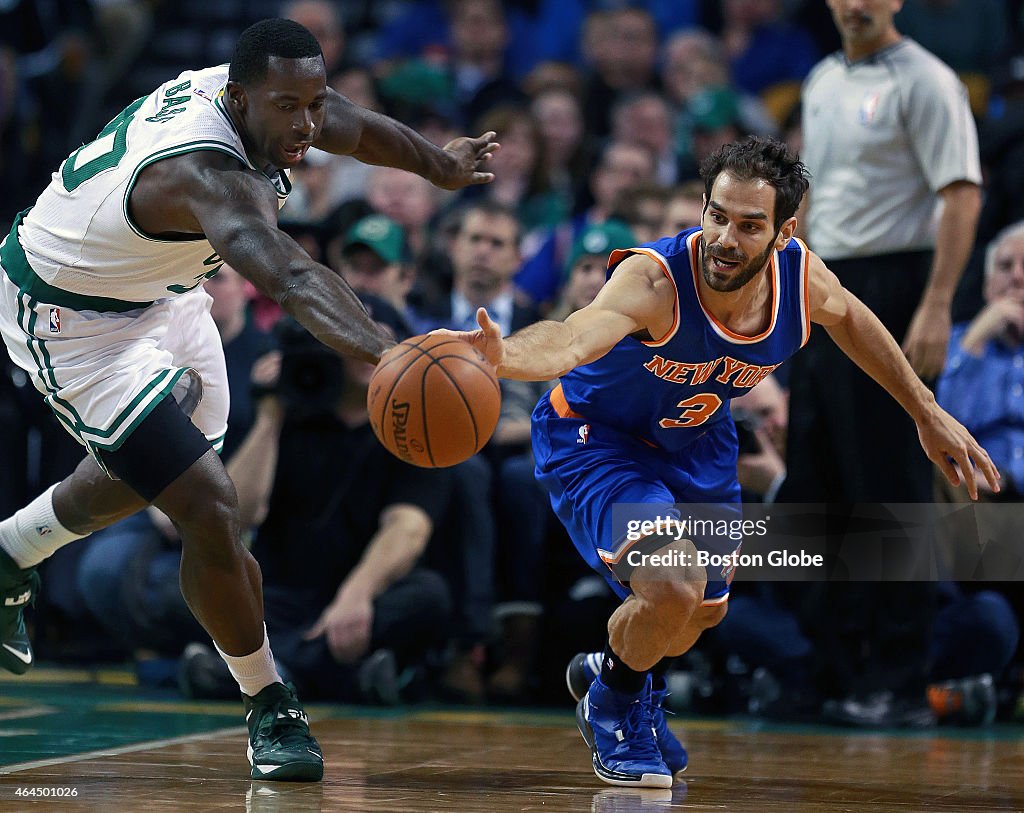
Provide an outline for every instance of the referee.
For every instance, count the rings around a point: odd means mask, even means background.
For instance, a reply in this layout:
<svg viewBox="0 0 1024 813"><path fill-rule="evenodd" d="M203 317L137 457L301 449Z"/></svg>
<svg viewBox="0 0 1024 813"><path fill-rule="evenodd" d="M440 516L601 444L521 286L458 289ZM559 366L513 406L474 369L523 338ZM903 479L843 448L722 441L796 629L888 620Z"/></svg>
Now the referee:
<svg viewBox="0 0 1024 813"><path fill-rule="evenodd" d="M802 102L804 148L802 158L811 173L808 238L811 246L846 287L874 311L902 346L912 366L924 380L933 380L942 370L951 330L951 301L973 245L981 201L981 173L976 130L963 86L951 69L912 40L901 37L893 23L899 0L827 0L844 47L818 64L805 83ZM919 447L913 422L892 399L865 376L819 331L793 360L787 491L804 502L926 502L931 500L931 470Z"/></svg>
<svg viewBox="0 0 1024 813"><path fill-rule="evenodd" d="M902 37L893 22L901 0L827 0L842 41L842 50L822 60L807 78L802 97L804 160L811 173L808 241L846 288L864 301L898 340L917 374L931 382L942 370L951 328L951 302L974 242L981 201L981 176L977 133L962 84L951 69L912 40ZM859 503L915 503L932 501L931 465L919 448L915 426L900 406L849 361L822 332L817 332L792 362L787 477L778 500L850 507ZM817 684L832 699L823 709L826 719L849 725L918 726L931 722L925 701L927 642L936 607L934 583L820 584L817 596L820 633L814 646L821 671Z"/></svg>

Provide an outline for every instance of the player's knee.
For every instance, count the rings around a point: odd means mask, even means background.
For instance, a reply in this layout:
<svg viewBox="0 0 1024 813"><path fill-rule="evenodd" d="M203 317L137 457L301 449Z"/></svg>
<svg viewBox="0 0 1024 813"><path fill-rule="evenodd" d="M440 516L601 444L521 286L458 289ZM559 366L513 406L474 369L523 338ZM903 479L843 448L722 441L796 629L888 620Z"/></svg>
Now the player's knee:
<svg viewBox="0 0 1024 813"><path fill-rule="evenodd" d="M634 584L634 591L640 600L651 607L659 617L685 622L693 616L700 606L703 595L703 584L698 581L667 577L660 573L658 578L646 579Z"/></svg>
<svg viewBox="0 0 1024 813"><path fill-rule="evenodd" d="M728 601L717 604L700 606L694 614L692 619L693 623L701 629L706 630L716 626L725 618L728 611Z"/></svg>
<svg viewBox="0 0 1024 813"><path fill-rule="evenodd" d="M201 555L217 555L225 545L233 547L239 541L239 519L237 493L227 473L219 472L215 476L203 477L184 477L158 499L157 504L172 520L181 534L183 545L189 546L195 543L197 552Z"/></svg>
<svg viewBox="0 0 1024 813"><path fill-rule="evenodd" d="M54 510L62 525L75 533L88 534L109 526L118 521L135 513L145 507L146 502L129 487L117 481L112 481L91 458L86 458L73 473L58 484L52 498Z"/></svg>

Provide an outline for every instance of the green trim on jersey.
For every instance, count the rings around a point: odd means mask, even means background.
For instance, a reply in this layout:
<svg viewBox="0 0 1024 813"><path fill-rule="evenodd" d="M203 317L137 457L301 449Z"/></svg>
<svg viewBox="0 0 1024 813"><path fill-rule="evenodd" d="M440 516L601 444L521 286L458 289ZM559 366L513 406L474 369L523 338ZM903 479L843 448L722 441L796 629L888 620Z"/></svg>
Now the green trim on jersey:
<svg viewBox="0 0 1024 813"><path fill-rule="evenodd" d="M150 235L133 222L128 210L128 200L141 171L157 161L194 152L211 151L226 154L237 159L247 166L249 165L244 156L229 145L223 142L208 140L200 140L166 148L156 153L149 155L138 164L127 184L122 204L123 215L127 224L137 236L148 241L164 243L182 243L182 240L169 240ZM198 239L206 239L201 235L197 235Z"/></svg>
<svg viewBox="0 0 1024 813"><path fill-rule="evenodd" d="M292 186L288 173L283 169L279 169L278 174L282 183L283 191L277 187L277 184L272 184L274 185L279 199L286 200L292 191ZM273 179L270 180L273 183Z"/></svg>
<svg viewBox="0 0 1024 813"><path fill-rule="evenodd" d="M268 178L274 188L279 200L286 200L292 190L292 185L286 171L281 168L277 168L277 174L281 181L280 185L265 172L259 169L246 154L246 163L249 168ZM223 100L225 88L222 88L214 98L213 103L214 108L220 112L242 142L241 135L238 131L230 115L224 105Z"/></svg>
<svg viewBox="0 0 1024 813"><path fill-rule="evenodd" d="M244 148L244 142L224 104L223 99L226 89L226 85L221 87L214 97L212 103L215 109L221 113L232 130L238 137ZM246 153L245 158L245 163L248 168L258 172L260 171Z"/></svg>
<svg viewBox="0 0 1024 813"><path fill-rule="evenodd" d="M207 437L207 438L214 450L219 456L222 452L226 436L226 432L224 432L212 437Z"/></svg>
<svg viewBox="0 0 1024 813"><path fill-rule="evenodd" d="M127 408L120 413L106 434L112 435L127 418L131 412L148 399L148 403L131 422L121 430L118 437L110 442L93 441L94 446L104 451L116 451L139 425L165 397L168 397L179 380L189 368L166 369L155 375L153 379L136 397ZM90 433L98 431L90 429Z"/></svg>
<svg viewBox="0 0 1024 813"><path fill-rule="evenodd" d="M73 310L122 313L148 307L153 301L140 302L80 294L50 285L35 273L31 267L18 237L18 229L30 209L26 209L16 216L11 231L0 246L0 262L10 280L18 287L21 292L40 302L52 305L67 307Z"/></svg>

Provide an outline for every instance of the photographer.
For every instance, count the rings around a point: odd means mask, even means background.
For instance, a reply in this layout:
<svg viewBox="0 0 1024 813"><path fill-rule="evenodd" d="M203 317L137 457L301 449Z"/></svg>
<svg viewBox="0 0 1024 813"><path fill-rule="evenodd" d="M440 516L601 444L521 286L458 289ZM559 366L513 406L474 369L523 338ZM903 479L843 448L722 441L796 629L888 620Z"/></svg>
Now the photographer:
<svg viewBox="0 0 1024 813"><path fill-rule="evenodd" d="M772 374L746 394L732 400L731 407L739 442L737 471L745 502L773 502L786 476L785 458L788 403L786 394Z"/></svg>
<svg viewBox="0 0 1024 813"><path fill-rule="evenodd" d="M451 601L442 577L417 565L449 500L450 478L448 471L413 468L390 455L376 440L369 424L365 395L374 366L338 356L317 343L300 327L287 321L280 327L281 373L274 392L260 401L254 426L227 468L237 488L242 525L258 528L252 551L263 567L267 629L278 661L303 692L335 700L397 702L396 669L418 665L430 647L444 647ZM397 335L401 330L401 319L391 306L375 297L362 298L374 319Z"/></svg>

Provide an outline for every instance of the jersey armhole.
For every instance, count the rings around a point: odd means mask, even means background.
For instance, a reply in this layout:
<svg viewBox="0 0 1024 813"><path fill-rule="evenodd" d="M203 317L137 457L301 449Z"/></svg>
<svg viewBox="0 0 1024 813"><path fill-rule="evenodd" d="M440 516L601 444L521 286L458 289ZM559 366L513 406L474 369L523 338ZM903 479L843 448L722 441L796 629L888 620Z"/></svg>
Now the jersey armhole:
<svg viewBox="0 0 1024 813"><path fill-rule="evenodd" d="M200 140L170 147L148 156L140 162L133 172L126 186L122 204L123 215L126 222L133 232L139 237L150 242L175 243L180 241L163 239L147 233L136 224L130 216L128 204L132 192L140 174L144 169L158 161L194 152L208 151L219 152L237 159L245 168L250 166L245 157L226 143L209 140Z"/></svg>
<svg viewBox="0 0 1024 813"><path fill-rule="evenodd" d="M674 292L673 313L673 321L667 332L661 337L647 341L641 341L645 346L654 347L661 347L674 337L679 328L680 312L678 287L665 257L652 249L639 247L628 249L616 249L609 254L608 266L609 272L631 254L644 254L657 262L662 271L671 283Z"/></svg>
<svg viewBox="0 0 1024 813"><path fill-rule="evenodd" d="M799 246L802 253L802 259L800 265L800 305L802 334L800 347L805 346L809 340L811 329L810 306L809 264L810 252L805 243L799 238L794 238Z"/></svg>

